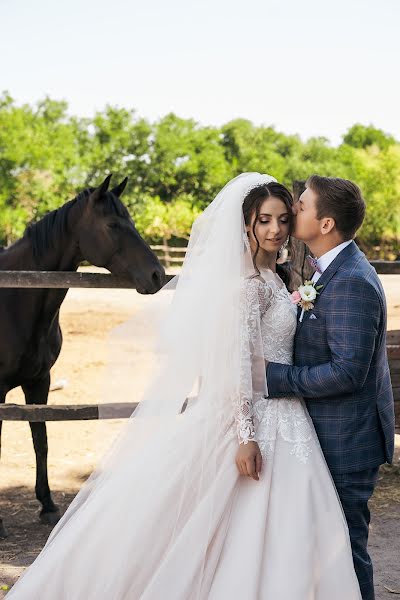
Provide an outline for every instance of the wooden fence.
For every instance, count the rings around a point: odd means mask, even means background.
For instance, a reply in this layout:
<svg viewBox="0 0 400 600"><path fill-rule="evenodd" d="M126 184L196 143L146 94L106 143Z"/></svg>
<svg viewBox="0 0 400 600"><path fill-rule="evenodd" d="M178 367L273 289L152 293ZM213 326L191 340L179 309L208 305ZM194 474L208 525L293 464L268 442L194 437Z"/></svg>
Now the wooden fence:
<svg viewBox="0 0 400 600"><path fill-rule="evenodd" d="M163 245L151 245L152 251L153 249L162 263L167 269L175 264L182 264L186 253L187 247L182 247ZM400 274L400 261L372 260L370 262L374 267L378 274ZM176 254L180 254L179 258ZM298 254L296 259L299 259ZM173 253L175 256L171 256Z"/></svg>
<svg viewBox="0 0 400 600"><path fill-rule="evenodd" d="M400 330L394 330L392 331L388 331L387 336L387 349L389 365L391 374L391 378L395 403L396 428L400 429Z"/></svg>
<svg viewBox="0 0 400 600"><path fill-rule="evenodd" d="M167 269L176 264L180 265L183 263L187 248L186 246L182 247L173 246L169 246L167 243L163 245L151 245L151 249L155 252L160 261ZM175 256L178 254L182 256ZM171 256L172 253L174 256Z"/></svg>
<svg viewBox="0 0 400 600"><path fill-rule="evenodd" d="M134 289L134 285L124 279L111 275L99 273L64 272L4 271L0 271L0 288L73 288ZM95 420L99 418L99 405L58 405L54 406L44 405L19 405L7 403L0 406L0 420L19 421L42 421ZM396 422L400 428L400 331L389 331L387 343L389 361L391 372L396 411ZM393 262L387 261L370 261L379 274L400 274L400 261ZM126 418L130 416L138 403L113 403L112 418ZM166 275L166 281L171 280L175 275ZM101 407L108 407L104 403Z"/></svg>

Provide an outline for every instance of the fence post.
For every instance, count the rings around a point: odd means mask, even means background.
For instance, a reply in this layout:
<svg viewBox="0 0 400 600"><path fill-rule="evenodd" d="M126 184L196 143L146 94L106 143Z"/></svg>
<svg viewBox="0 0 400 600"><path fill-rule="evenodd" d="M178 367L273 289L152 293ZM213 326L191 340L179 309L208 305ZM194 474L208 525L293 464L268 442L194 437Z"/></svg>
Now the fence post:
<svg viewBox="0 0 400 600"><path fill-rule="evenodd" d="M291 241L291 258L290 256L292 270L291 275L291 285L292 289L296 289L306 280L312 278L313 271L306 259L307 256L310 252L307 246L299 240L292 238ZM302 193L305 189L305 181L301 180L297 180L293 182L293 190L294 202L296 203Z"/></svg>
<svg viewBox="0 0 400 600"><path fill-rule="evenodd" d="M169 251L168 241L165 237L163 240L164 248L164 259L165 267L168 268L171 266L171 262L170 258L171 258Z"/></svg>

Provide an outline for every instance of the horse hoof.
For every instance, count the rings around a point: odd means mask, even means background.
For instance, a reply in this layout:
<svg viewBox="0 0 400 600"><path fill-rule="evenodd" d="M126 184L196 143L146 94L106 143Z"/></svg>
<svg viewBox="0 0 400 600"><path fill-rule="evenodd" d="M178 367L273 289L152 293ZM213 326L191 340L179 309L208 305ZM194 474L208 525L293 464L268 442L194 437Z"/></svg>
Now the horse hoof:
<svg viewBox="0 0 400 600"><path fill-rule="evenodd" d="M40 521L45 524L51 525L55 525L60 519L61 516L59 510L52 512L46 512L42 514L40 514Z"/></svg>

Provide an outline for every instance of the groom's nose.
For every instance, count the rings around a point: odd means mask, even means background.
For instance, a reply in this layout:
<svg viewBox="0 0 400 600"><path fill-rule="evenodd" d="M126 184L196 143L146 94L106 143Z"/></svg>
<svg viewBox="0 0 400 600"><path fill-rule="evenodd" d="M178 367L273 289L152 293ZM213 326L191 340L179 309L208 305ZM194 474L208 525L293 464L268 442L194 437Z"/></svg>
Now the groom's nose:
<svg viewBox="0 0 400 600"><path fill-rule="evenodd" d="M292 208L292 212L294 216L296 216L298 212L298 207L296 202L295 204L293 204Z"/></svg>

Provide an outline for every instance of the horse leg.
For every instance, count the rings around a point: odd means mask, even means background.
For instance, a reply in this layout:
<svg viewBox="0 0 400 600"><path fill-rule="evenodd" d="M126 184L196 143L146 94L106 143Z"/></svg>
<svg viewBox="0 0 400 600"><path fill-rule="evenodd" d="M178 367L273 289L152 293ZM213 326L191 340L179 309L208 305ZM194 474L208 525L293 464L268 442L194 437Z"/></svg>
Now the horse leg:
<svg viewBox="0 0 400 600"><path fill-rule="evenodd" d="M4 527L2 518L0 516L0 539L3 539L7 537L7 533ZM6 403L5 402L6 396L6 391L3 391L0 386L0 404ZM1 457L1 437L2 425L2 421L0 421L0 459Z"/></svg>
<svg viewBox="0 0 400 600"><path fill-rule="evenodd" d="M5 402L6 395L5 393L3 394L0 387L0 404L4 404ZM2 422L0 419L0 460L1 458L1 438L2 426Z"/></svg>
<svg viewBox="0 0 400 600"><path fill-rule="evenodd" d="M40 513L40 519L43 523L54 524L60 519L60 513L58 508L52 500L48 482L47 462L48 450L46 422L30 422L30 425L36 457L36 483L35 487L36 497L42 505L42 509ZM47 404L50 381L50 373L45 378L22 386L27 404Z"/></svg>

